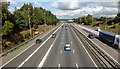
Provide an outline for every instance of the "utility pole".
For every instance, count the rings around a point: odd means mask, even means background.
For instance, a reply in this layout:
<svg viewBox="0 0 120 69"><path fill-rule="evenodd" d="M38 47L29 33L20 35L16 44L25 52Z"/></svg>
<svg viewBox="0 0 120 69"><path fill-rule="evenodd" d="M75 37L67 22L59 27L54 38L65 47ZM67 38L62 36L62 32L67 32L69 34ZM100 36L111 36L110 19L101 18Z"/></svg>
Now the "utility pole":
<svg viewBox="0 0 120 69"><path fill-rule="evenodd" d="M93 25L93 14L92 16L92 27Z"/></svg>
<svg viewBox="0 0 120 69"><path fill-rule="evenodd" d="M80 19L80 24L82 24L81 21L81 16Z"/></svg>
<svg viewBox="0 0 120 69"><path fill-rule="evenodd" d="M45 30L46 32L46 24L45 15L46 15L44 10L44 21L45 25L44 23Z"/></svg>
<svg viewBox="0 0 120 69"><path fill-rule="evenodd" d="M28 12L29 22L30 34L31 38L32 37L32 33L30 21L29 9L31 8L28 8Z"/></svg>
<svg viewBox="0 0 120 69"><path fill-rule="evenodd" d="M86 23L86 17L88 16L85 16L85 25Z"/></svg>
<svg viewBox="0 0 120 69"><path fill-rule="evenodd" d="M93 19L93 13L92 16L92 27L93 25L93 21L94 17ZM93 12L94 14L94 11Z"/></svg>
<svg viewBox="0 0 120 69"><path fill-rule="evenodd" d="M105 28L106 30L107 28L107 18L106 16Z"/></svg>

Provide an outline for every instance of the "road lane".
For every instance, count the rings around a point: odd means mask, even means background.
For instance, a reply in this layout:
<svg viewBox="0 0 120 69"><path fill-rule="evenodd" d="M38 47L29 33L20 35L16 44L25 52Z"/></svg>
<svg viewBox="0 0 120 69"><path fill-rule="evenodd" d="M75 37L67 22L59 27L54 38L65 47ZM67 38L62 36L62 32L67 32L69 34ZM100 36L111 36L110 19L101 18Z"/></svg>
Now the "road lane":
<svg viewBox="0 0 120 69"><path fill-rule="evenodd" d="M30 59L30 60L25 63L22 67L37 67L40 62L42 59L39 58L43 58L43 57L48 49L50 47L54 40L54 38L53 38L51 39L42 47L40 47L42 48L38 50L38 52L33 55ZM57 35L58 37L58 32Z"/></svg>
<svg viewBox="0 0 120 69"><path fill-rule="evenodd" d="M72 39L71 41L73 46L73 48L75 52L75 54L74 54L76 58L76 60L78 64L79 67L95 67L95 66L88 55L85 50L82 46L82 45L77 38L73 31L71 27L70 26L70 30L71 34L70 32L71 36L71 40Z"/></svg>
<svg viewBox="0 0 120 69"><path fill-rule="evenodd" d="M52 32L53 34L54 30L59 26L56 26L56 27L47 32L46 32L43 34L30 41L30 42L24 45L17 50L16 50L11 53L7 54L8 55L1 58L2 60L2 64L0 67L1 69L1 66L3 67L8 63L10 62L17 57L23 53L31 47L37 47L32 45L35 45L35 40L39 38L43 39L41 40L43 41L49 37L47 36L50 36ZM34 50L33 48L32 50Z"/></svg>
<svg viewBox="0 0 120 69"><path fill-rule="evenodd" d="M42 60L44 56L46 53L46 52L52 44L53 43L53 47L52 48L50 51L50 52L47 57L47 60L46 58L44 65L43 63L43 68L50 67L58 67L56 68L60 67L58 68L63 67L69 67L73 68L73 67L77 69L77 67L95 67L88 55L82 46L82 45L79 41L78 39L69 25L67 25L68 29L66 31L65 29L65 25L63 29L62 27L58 33L57 31L58 36L57 34L57 38L55 38L56 39L54 43L53 42L54 41L54 38L51 38L33 55L21 66L23 67L19 69L21 69L27 67L35 67L31 69L36 69L36 68ZM22 53L25 55L21 55L13 61L7 64L5 67L18 67L29 55L33 52L32 48L33 49L31 46L30 50L25 53ZM71 44L71 51L64 51L64 47L66 43L67 45L67 43Z"/></svg>
<svg viewBox="0 0 120 69"><path fill-rule="evenodd" d="M60 58L60 54L62 42L64 43L62 40L64 33L63 31L65 30L62 28L57 38L56 39L55 44L54 42L53 47L50 52L47 59L46 60L46 61L43 66L44 67L58 67L59 62Z"/></svg>
<svg viewBox="0 0 120 69"><path fill-rule="evenodd" d="M80 43L75 35L71 29L70 26L67 25L68 29L67 30L63 29L61 33L60 31L60 35L58 35L58 38L55 42L52 49L51 48L51 52L50 52L48 57L46 61L43 66L43 68L48 67L73 67L71 68L75 67L73 68L77 67L75 68L80 67L95 67L95 66L87 54L82 46L82 44ZM71 51L64 51L64 46L66 43L70 43L71 45ZM74 53L73 51L74 49ZM65 39L62 39L63 38Z"/></svg>
<svg viewBox="0 0 120 69"><path fill-rule="evenodd" d="M17 57L6 65L2 69L5 69L9 67L18 67L18 65L20 65L37 48L39 47L39 44L36 44L24 52L24 53L23 53ZM53 40L50 40L53 41ZM51 38L52 39L52 38ZM48 43L49 44L49 43ZM31 67L31 66L30 67Z"/></svg>
<svg viewBox="0 0 120 69"><path fill-rule="evenodd" d="M71 39L70 35L69 26L67 24L68 29L66 30L65 31L65 35L64 39L65 37L64 44L63 46L61 46L63 50L63 54L61 54L61 59L60 64L61 62L61 67L77 67L75 65L76 63L74 55L73 51L72 53L73 47L72 49L73 46L71 44L70 37ZM71 46L71 51L64 51L64 46L65 44L69 43Z"/></svg>
<svg viewBox="0 0 120 69"><path fill-rule="evenodd" d="M120 55L120 53L113 48L99 40L100 39L93 38L95 39L89 39L98 47L106 54L113 60L117 63L120 64L120 59L119 61ZM72 25L77 29L87 37L89 33L83 30L80 26L81 26L83 25L75 24L73 25L74 24L70 24ZM118 48L118 50L119 50L119 49Z"/></svg>
<svg viewBox="0 0 120 69"><path fill-rule="evenodd" d="M43 47L44 46L45 47L44 45L48 42L50 42L48 40L53 41L49 39L54 39L52 38L52 35L46 39L30 56L28 56L28 58L26 59L18 67L20 67L21 68L25 63L28 62L29 59L34 56L35 54L38 53L38 51L41 49L41 47ZM61 26L57 30L53 32L55 34L61 28ZM49 45L48 46L50 46L50 47L47 48L51 48L53 46L51 43L48 43L48 44L51 44L51 46ZM50 53L48 51L46 51L45 56L47 55L47 53ZM46 57L40 58L43 60ZM33 62L30 62L33 63ZM31 64L34 65L34 64ZM35 57L34 58L35 59ZM63 24L62 24L63 25ZM54 40L53 40L54 41ZM48 49L49 50L49 49ZM43 54L43 53L42 53ZM38 61L37 61L38 62ZM39 61L40 62L40 61ZM41 62L42 62L42 61ZM28 64L29 65L29 64ZM26 66L25 66L26 67Z"/></svg>

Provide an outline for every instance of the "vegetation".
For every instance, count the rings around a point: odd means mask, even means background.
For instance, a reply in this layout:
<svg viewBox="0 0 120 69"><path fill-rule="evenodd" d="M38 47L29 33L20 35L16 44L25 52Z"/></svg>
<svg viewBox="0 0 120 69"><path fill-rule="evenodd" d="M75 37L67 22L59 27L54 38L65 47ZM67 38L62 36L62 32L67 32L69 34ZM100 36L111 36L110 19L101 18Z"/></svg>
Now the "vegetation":
<svg viewBox="0 0 120 69"><path fill-rule="evenodd" d="M23 42L25 40L30 38L30 34L29 29L31 24L32 32L34 35L34 31L37 29L42 29L40 30L44 31L44 26L45 22L47 25L45 25L50 27L47 27L47 29L56 25L57 25L58 21L59 21L56 16L51 13L52 12L45 10L47 9L43 9L42 7L37 8L39 7L34 7L34 9L31 3L29 4L25 4L24 2L24 5L19 9L18 10L15 6L14 12L12 14L8 9L9 4L10 6L10 2L2 2L2 40L3 38L2 43L2 47L4 52L6 50L4 49L9 49L13 47L21 42ZM30 26L29 24L30 21Z"/></svg>
<svg viewBox="0 0 120 69"><path fill-rule="evenodd" d="M75 22L79 24L85 23L83 24L93 27L97 28L95 27L100 27L102 30L110 32L116 34L120 34L120 29L119 31L120 23L120 14L119 12L115 18L102 17L98 18L93 18L92 15L88 14L87 16L81 17L74 19L73 18L74 22ZM92 18L93 20L93 25L92 22ZM106 24L106 29L105 27Z"/></svg>

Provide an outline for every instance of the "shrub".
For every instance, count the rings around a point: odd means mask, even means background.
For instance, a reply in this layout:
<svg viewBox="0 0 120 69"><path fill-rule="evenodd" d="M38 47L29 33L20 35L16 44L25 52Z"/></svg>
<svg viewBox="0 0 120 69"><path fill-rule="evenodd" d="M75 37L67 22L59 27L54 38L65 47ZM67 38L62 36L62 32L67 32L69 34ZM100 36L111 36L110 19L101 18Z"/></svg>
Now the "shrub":
<svg viewBox="0 0 120 69"><path fill-rule="evenodd" d="M21 35L23 36L24 39L26 36L26 34Z"/></svg>
<svg viewBox="0 0 120 69"><path fill-rule="evenodd" d="M35 29L39 28L38 27L38 25L34 24L33 27Z"/></svg>

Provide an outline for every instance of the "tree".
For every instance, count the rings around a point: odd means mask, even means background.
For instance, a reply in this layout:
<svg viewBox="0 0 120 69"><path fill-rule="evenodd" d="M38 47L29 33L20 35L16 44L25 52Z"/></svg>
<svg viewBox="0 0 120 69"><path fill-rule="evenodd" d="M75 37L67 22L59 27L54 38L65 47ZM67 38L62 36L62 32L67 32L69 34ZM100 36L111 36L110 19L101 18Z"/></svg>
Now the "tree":
<svg viewBox="0 0 120 69"><path fill-rule="evenodd" d="M115 23L120 22L120 13L118 13L114 20Z"/></svg>
<svg viewBox="0 0 120 69"><path fill-rule="evenodd" d="M4 22L7 21L13 22L14 20L13 19L13 15L8 11L8 7L10 4L10 2L2 2L2 25L4 25Z"/></svg>
<svg viewBox="0 0 120 69"><path fill-rule="evenodd" d="M89 26L92 22L92 15L88 14L88 16L86 18L86 24L89 24Z"/></svg>
<svg viewBox="0 0 120 69"><path fill-rule="evenodd" d="M2 27L2 35L9 35L13 32L14 24L8 21L5 21L5 23Z"/></svg>

